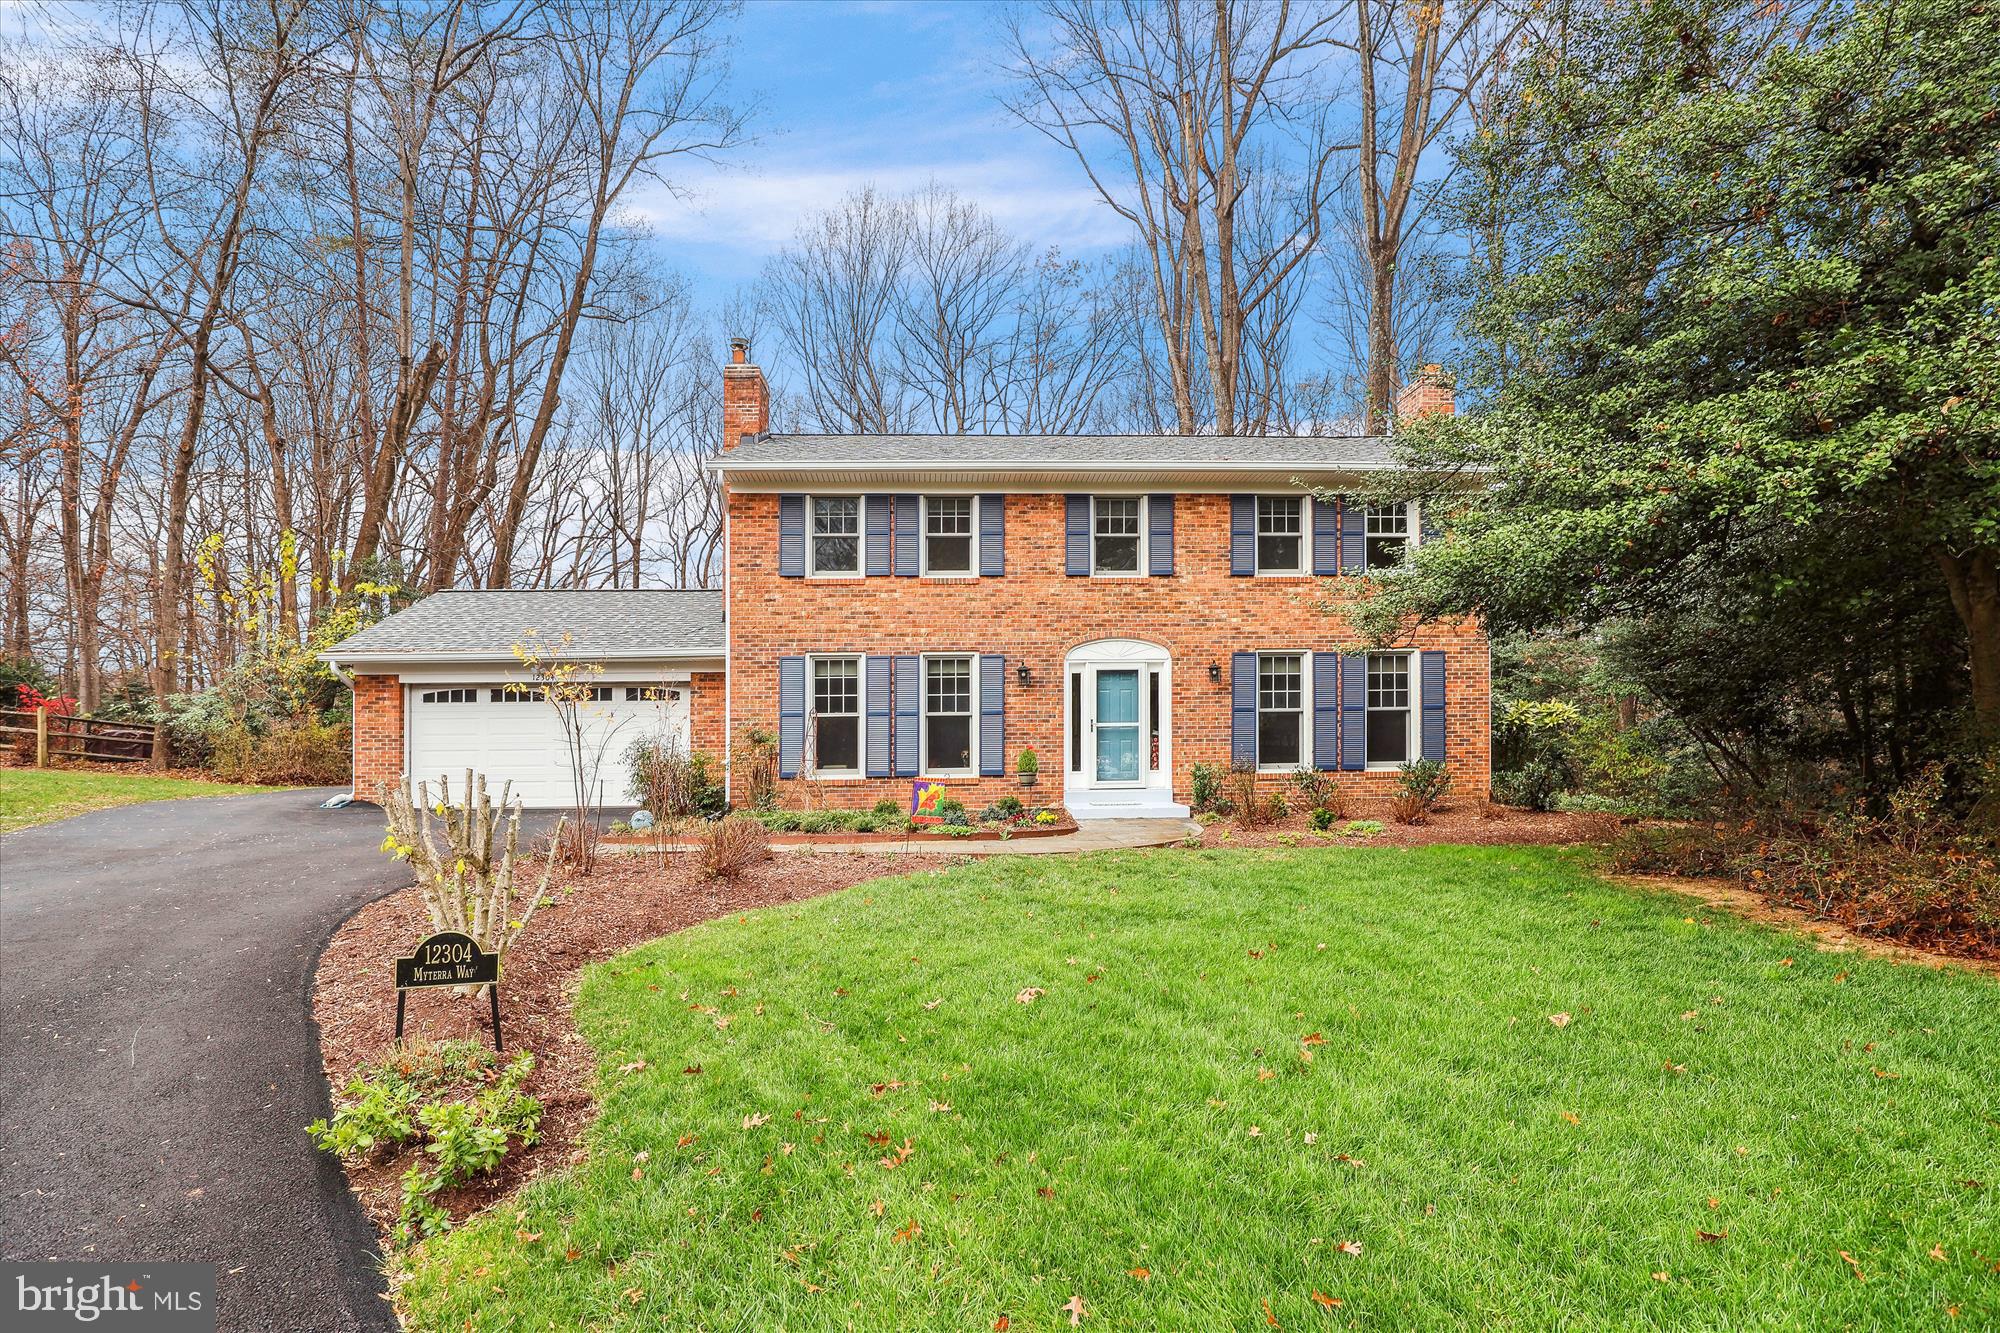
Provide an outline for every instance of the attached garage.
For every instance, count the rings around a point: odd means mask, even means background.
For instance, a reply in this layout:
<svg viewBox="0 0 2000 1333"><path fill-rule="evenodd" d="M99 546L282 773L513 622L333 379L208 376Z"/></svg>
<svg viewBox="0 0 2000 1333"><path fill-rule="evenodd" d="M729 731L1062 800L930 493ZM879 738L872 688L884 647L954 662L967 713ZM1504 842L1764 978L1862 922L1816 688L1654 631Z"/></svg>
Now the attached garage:
<svg viewBox="0 0 2000 1333"><path fill-rule="evenodd" d="M725 710L721 595L708 591L523 592L479 590L438 592L334 647L323 658L355 686L354 793L360 799L375 799L382 784L399 780L460 783L467 768L484 776L495 795L506 782L529 808L561 808L576 800L570 748L556 707L526 687L534 680L516 648L586 666L575 679L591 696L575 705L586 768L595 768L595 801L607 809L628 808L626 752L635 740L661 734L721 761Z"/></svg>

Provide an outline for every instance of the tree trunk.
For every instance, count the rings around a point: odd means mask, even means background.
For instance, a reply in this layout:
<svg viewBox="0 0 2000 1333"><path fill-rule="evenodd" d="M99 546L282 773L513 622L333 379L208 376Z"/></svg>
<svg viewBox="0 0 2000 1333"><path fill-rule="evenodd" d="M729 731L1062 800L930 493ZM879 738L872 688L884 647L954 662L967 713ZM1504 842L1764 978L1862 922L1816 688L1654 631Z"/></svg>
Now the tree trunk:
<svg viewBox="0 0 2000 1333"><path fill-rule="evenodd" d="M1976 737L1984 745L2000 745L2000 557L1993 551L1978 547L1963 555L1935 546L1932 552L1943 573L1955 608L1967 631L1973 717Z"/></svg>

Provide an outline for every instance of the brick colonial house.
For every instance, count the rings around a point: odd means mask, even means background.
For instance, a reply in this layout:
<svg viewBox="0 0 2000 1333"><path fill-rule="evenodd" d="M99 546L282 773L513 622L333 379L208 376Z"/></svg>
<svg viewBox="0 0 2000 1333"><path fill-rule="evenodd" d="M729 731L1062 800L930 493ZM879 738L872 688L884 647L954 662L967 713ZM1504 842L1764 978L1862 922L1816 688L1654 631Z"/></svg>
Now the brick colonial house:
<svg viewBox="0 0 2000 1333"><path fill-rule="evenodd" d="M909 797L912 778L941 781L973 809L1004 794L1067 805L1078 818L1186 814L1194 765L1254 764L1276 784L1302 764L1341 773L1356 793L1386 792L1405 760L1443 759L1462 794L1489 790L1489 646L1474 623L1430 625L1391 651L1358 651L1338 608L1364 575L1390 569L1426 531L1418 505L1373 507L1326 499L1393 465L1386 439L1292 437L771 435L766 380L738 339L724 373L725 448L711 465L727 497L723 592L442 592L344 642L326 657L356 685L356 796L371 797L382 780L474 767L526 790L530 803L562 804L567 788L550 709L511 702L512 646L527 629L575 635L574 655L602 663L602 726L660 723L726 762L732 800L746 798L749 730L775 734L780 781L816 784L820 804L853 807ZM1429 375L1406 392L1401 414L1452 410L1450 387ZM1017 770L1026 749L1038 760L1039 782L1026 793ZM622 769L603 785L608 805L622 797Z"/></svg>

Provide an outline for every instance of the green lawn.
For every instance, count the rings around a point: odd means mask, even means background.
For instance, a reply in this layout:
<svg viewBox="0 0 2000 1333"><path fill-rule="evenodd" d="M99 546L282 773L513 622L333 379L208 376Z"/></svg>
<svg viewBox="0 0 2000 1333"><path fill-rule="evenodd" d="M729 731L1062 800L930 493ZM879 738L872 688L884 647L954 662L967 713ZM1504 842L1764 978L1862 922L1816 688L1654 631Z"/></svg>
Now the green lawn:
<svg viewBox="0 0 2000 1333"><path fill-rule="evenodd" d="M276 788L151 776L53 769L0 768L0 833L108 807L141 802L193 796L240 795L281 789Z"/></svg>
<svg viewBox="0 0 2000 1333"><path fill-rule="evenodd" d="M1810 942L1597 881L1568 854L1544 849L1439 847L1422 850L1115 854L1080 860L1004 856L721 921L646 946L585 974L578 1021L600 1051L604 1107L586 1164L417 1249L400 1291L416 1327L991 1328L1004 1313L1014 1330L1068 1328L1064 1305L1080 1295L1087 1328L1603 1328L1994 1327L2000 1312L2000 989L1991 978L1815 951Z"/></svg>

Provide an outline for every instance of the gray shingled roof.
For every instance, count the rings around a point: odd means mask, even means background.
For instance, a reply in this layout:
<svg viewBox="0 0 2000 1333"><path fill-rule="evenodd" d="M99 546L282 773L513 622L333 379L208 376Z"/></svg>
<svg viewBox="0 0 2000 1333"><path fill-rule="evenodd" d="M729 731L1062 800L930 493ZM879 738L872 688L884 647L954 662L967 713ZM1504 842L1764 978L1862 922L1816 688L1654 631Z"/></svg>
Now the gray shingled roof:
<svg viewBox="0 0 2000 1333"><path fill-rule="evenodd" d="M770 434L741 443L717 459L722 468L825 466L832 464L1060 467L1127 463L1201 467L1289 465L1307 468L1383 467L1393 464L1387 437L1207 436L1139 435L834 435Z"/></svg>
<svg viewBox="0 0 2000 1333"><path fill-rule="evenodd" d="M724 653L723 596L715 590L534 591L524 590L444 590L431 595L338 644L324 655L337 661L363 657L456 655L468 658L507 658L528 629L538 630L542 642L555 641L566 629L575 637L568 655L583 659Z"/></svg>

